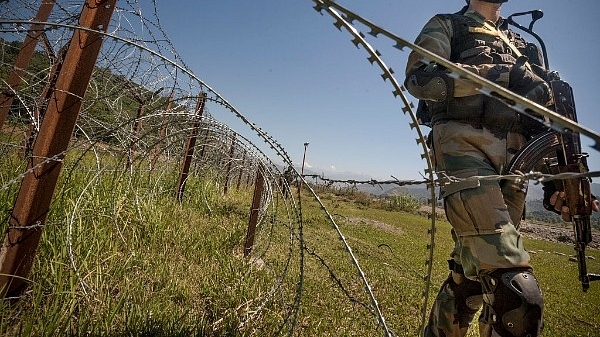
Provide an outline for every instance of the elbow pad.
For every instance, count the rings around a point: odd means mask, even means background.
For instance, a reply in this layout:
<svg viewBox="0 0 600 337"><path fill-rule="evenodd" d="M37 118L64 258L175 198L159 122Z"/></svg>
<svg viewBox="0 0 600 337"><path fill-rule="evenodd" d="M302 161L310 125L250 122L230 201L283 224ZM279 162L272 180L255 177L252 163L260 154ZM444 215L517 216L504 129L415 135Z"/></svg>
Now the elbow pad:
<svg viewBox="0 0 600 337"><path fill-rule="evenodd" d="M445 101L453 97L454 91L454 80L448 76L447 72L440 70L430 71L420 68L408 75L404 83L407 90L415 97L419 99L440 102Z"/></svg>

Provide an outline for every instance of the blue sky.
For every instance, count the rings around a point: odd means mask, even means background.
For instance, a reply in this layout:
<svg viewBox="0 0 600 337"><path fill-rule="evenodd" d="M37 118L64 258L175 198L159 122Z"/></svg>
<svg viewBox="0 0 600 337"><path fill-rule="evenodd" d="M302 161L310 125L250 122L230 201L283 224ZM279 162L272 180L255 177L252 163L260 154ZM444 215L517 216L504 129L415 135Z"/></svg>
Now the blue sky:
<svg viewBox="0 0 600 337"><path fill-rule="evenodd" d="M303 143L308 142L306 166L329 177L341 172L350 172L380 179L420 179L427 164L420 157L422 149L415 141L417 135L409 126L410 119L401 112L402 102L392 94L392 86L380 78L381 70L367 61L367 53L351 43L349 33L334 28L332 17L315 11L311 0L268 0L170 1L158 0L158 11L160 22L182 59L193 72L241 112L282 144L296 165L301 165L304 148ZM503 6L503 15L534 9L543 9L544 17L535 24L534 29L544 40L549 52L549 65L574 87L579 122L600 133L596 88L600 71L595 61L599 55L600 38L593 27L600 14L598 0L513 0ZM367 0L339 0L340 4L399 36L412 41L428 18L437 12L455 12L465 3L458 0ZM381 52L383 61L395 71L396 79L402 83L408 50L402 51L392 48L392 42L383 38L369 39L372 45ZM589 147L593 142L583 136L584 150L590 152L590 170L600 170L600 154ZM239 132L245 128L225 113L210 112ZM529 21L518 21L527 26Z"/></svg>

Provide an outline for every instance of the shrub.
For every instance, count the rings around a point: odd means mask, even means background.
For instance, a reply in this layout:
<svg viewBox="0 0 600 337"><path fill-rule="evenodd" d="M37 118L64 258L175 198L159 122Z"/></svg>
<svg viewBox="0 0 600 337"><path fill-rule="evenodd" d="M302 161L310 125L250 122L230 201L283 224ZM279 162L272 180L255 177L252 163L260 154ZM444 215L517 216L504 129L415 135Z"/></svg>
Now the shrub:
<svg viewBox="0 0 600 337"><path fill-rule="evenodd" d="M389 201L387 210L394 211L413 212L418 209L420 205L418 201L413 197L407 194L402 194L404 195L399 195L391 197Z"/></svg>

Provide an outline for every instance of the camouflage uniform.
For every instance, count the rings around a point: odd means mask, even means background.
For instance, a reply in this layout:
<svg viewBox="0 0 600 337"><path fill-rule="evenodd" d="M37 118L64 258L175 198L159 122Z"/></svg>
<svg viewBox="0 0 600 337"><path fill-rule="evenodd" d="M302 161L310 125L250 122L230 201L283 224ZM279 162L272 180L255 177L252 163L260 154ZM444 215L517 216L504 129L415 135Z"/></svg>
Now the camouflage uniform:
<svg viewBox="0 0 600 337"><path fill-rule="evenodd" d="M468 180L458 183L452 183L442 187L441 191L447 217L453 227L452 233L455 243L450 262L451 272L447 280L443 283L432 308L425 336L465 336L474 315L482 306L482 275L491 274L497 270L516 269L531 270L530 259L517 228L524 209L527 184L504 180ZM437 171L458 178L504 174L504 169L527 140L519 115L494 102L476 103L486 107L465 114L460 108L478 100L489 99L478 93L472 82L462 79L455 79L449 91L453 98L449 101L427 102L432 111L433 127L430 137ZM455 63L452 47L453 25L448 16L435 16L425 25L415 43ZM503 67L504 63L514 62L518 58L502 57L501 65L481 59L489 55L472 53L472 57L461 55L460 66L505 87L509 86L509 67ZM419 55L413 52L409 57L406 71L407 77L422 65ZM480 321L480 336L492 336L491 326ZM466 11L465 15L483 23L483 17L476 12ZM489 120L474 118L470 115L490 116Z"/></svg>
<svg viewBox="0 0 600 337"><path fill-rule="evenodd" d="M452 283L469 287L465 300L471 303L471 308L466 313L458 311L457 305L454 301L455 293L448 281L443 285L432 310L430 323L445 332L445 336L464 336L475 314L481 306L481 286L477 281L479 273L491 272L499 268L530 267L528 254L525 250L518 229L519 221L524 209L527 184L511 181L481 180L447 185L442 190L446 214L453 227L453 235L456 244L451 256L454 262L463 267L464 273L452 272ZM432 138L437 171L443 171L450 176L461 178L499 174L516 152L526 141L523 135L513 132L493 132L485 128L478 128L460 122L450 121L434 126Z"/></svg>

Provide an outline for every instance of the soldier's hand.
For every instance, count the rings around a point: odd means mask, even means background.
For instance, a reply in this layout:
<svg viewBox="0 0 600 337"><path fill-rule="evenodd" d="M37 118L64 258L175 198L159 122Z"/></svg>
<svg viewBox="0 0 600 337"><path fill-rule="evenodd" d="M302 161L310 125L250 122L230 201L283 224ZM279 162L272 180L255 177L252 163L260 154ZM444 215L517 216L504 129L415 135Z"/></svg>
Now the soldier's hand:
<svg viewBox="0 0 600 337"><path fill-rule="evenodd" d="M552 96L550 88L547 82L527 67L527 58L524 56L520 56L516 61L509 73L509 82L508 89L543 106L547 105L552 100Z"/></svg>
<svg viewBox="0 0 600 337"><path fill-rule="evenodd" d="M561 214L564 221L571 221L570 213L569 208L565 203L566 199L565 198L565 192L561 191L556 191L550 198L550 204L553 205L555 210ZM600 208L600 201L594 197L592 201L592 210L595 212L599 212Z"/></svg>

